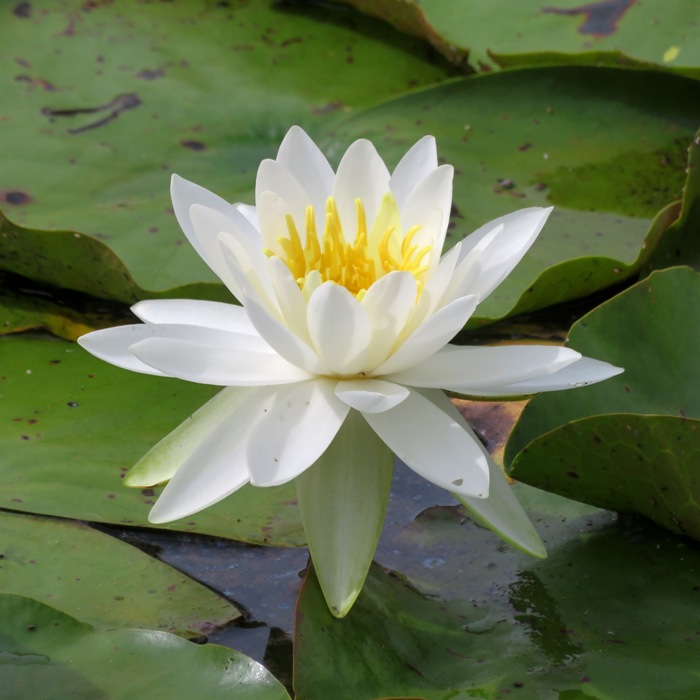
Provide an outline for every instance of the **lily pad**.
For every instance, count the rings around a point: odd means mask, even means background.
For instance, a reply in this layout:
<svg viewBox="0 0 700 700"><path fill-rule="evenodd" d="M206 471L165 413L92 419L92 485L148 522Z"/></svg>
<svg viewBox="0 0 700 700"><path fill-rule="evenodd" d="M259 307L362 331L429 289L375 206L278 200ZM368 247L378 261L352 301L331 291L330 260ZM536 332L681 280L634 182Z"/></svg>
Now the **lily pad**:
<svg viewBox="0 0 700 700"><path fill-rule="evenodd" d="M396 160L423 131L437 136L440 155L456 169L453 218L447 241L447 248L491 219L522 207L555 205L554 211L535 245L505 282L479 306L473 325L581 297L625 280L638 271L678 212L666 206L680 198L685 181L688 146L695 136L700 105L700 83L682 77L643 72L575 67L513 71L454 81L392 100L350 118L324 139L324 146L336 156L343 145L362 135L372 139L389 161Z"/></svg>
<svg viewBox="0 0 700 700"><path fill-rule="evenodd" d="M170 379L130 373L99 361L73 344L51 338L25 335L0 337L3 366L0 381L4 410L0 433L0 508L132 526L149 526L146 516L159 494L160 489L127 489L121 481L125 473L145 452L214 394L215 388ZM248 487L217 505L188 519L163 527L220 536L260 544L303 545L303 531L298 513L294 484L267 489Z"/></svg>
<svg viewBox="0 0 700 700"><path fill-rule="evenodd" d="M178 571L160 563L137 549L79 523L4 512L0 512L0 529L2 533L2 567L0 571L0 593L23 595L46 603L67 614L78 616L84 622L99 628L134 627L156 629L193 637L207 634L239 617L240 613L234 606Z"/></svg>
<svg viewBox="0 0 700 700"><path fill-rule="evenodd" d="M527 405L506 446L505 460L514 478L583 501L616 510L639 513L676 532L700 538L700 473L697 468L700 451L700 375L697 360L700 337L699 325L688 321L688 309L700 308L700 274L685 267L656 272L582 318L570 331L570 346L587 355L600 358L625 368L625 373L598 385L563 393L537 396Z"/></svg>
<svg viewBox="0 0 700 700"><path fill-rule="evenodd" d="M403 31L425 38L450 60L472 70L489 70L500 67L531 65L535 63L628 66L652 65L698 76L700 72L700 10L694 0L667 0L662 3L631 0L602 0L586 3L579 0L554 0L549 4L533 0L473 0L456 3L452 0L342 0L362 11L384 19Z"/></svg>
<svg viewBox="0 0 700 700"><path fill-rule="evenodd" d="M0 109L4 127L0 140L5 166L0 181L0 205L9 219L23 228L21 245L12 237L0 237L0 266L36 280L125 301L167 289L218 281L187 243L174 218L167 189L173 171L236 201L250 197L259 160L273 155L284 133L294 122L309 127L413 88L440 81L454 71L446 61L430 60L432 51L418 40L390 32L375 20L352 15L345 9L291 7L271 0L213 3L202 0L184 3L152 2L88 3L72 0L60 3L4 5L0 11L0 53L6 65ZM131 280L95 240L105 243L123 263Z"/></svg>
<svg viewBox="0 0 700 700"><path fill-rule="evenodd" d="M700 555L696 548L651 525L611 522L610 515L543 493L528 508L548 547L549 559L534 560L484 539L484 531L446 511L420 518L411 529L412 561L425 557L424 567L412 567L407 576L373 567L354 607L345 620L334 620L328 611L314 575L309 573L300 594L295 639L295 689L299 700L344 696L351 687L353 700L388 698L420 698L424 700L518 697L564 699L578 698L654 700L660 697L676 700L692 697L700 691L697 663L700 622L697 579ZM519 492L527 503L533 489ZM544 514L534 503L546 505ZM435 563L446 554L443 566ZM450 543L441 547L446 534Z"/></svg>
<svg viewBox="0 0 700 700"><path fill-rule="evenodd" d="M204 696L210 700L228 700L233 697L243 700L289 700L289 695L265 668L242 654L214 645L198 646L165 632L129 629L100 631L68 615L29 598L2 594L0 598L0 619L4 620L0 633L0 686L6 700L85 698L100 698L106 700L151 700L156 697L167 697L173 700L189 700Z"/></svg>

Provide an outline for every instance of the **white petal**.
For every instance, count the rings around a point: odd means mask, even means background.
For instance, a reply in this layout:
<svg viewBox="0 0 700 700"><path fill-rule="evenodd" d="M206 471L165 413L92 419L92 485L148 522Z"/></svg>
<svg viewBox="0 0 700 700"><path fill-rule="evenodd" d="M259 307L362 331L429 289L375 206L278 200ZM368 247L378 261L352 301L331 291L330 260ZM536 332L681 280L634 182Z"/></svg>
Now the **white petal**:
<svg viewBox="0 0 700 700"><path fill-rule="evenodd" d="M411 391L409 397L390 410L379 413L362 413L368 423L399 458L420 475L437 485L464 496L487 498L489 490L489 469L488 462L476 441L464 428L464 423L447 413L417 391Z"/></svg>
<svg viewBox="0 0 700 700"><path fill-rule="evenodd" d="M312 202L310 195L287 169L276 161L267 159L262 161L258 169L256 181L256 210L261 212L261 220L266 221L261 209L264 205L265 199L261 196L266 192L272 192L286 203L286 214L291 214L296 224L297 229L303 242L305 238L305 225L306 209ZM287 231L286 226L276 235L282 235ZM269 226L266 222L262 227Z"/></svg>
<svg viewBox="0 0 700 700"><path fill-rule="evenodd" d="M401 346L389 357L387 361L371 372L374 376L380 376L397 373L421 362L446 345L466 323L476 307L479 298L475 296L468 296L454 301L441 309L429 318L403 342Z"/></svg>
<svg viewBox="0 0 700 700"><path fill-rule="evenodd" d="M367 366L370 370L385 361L398 341L415 304L417 289L415 277L410 272L395 271L386 275L370 286L361 303L369 318L372 329L372 335L366 358Z"/></svg>
<svg viewBox="0 0 700 700"><path fill-rule="evenodd" d="M149 515L149 520L154 523L161 523L185 517L210 506L234 492L249 481L247 462L248 433L264 415L263 409L277 388L272 386L251 390L241 396L244 400L234 402L227 416L205 437L197 448L189 454L166 487Z"/></svg>
<svg viewBox="0 0 700 700"><path fill-rule="evenodd" d="M605 362L586 357L582 358L547 376L527 380L502 386L497 390L486 392L482 390L477 391L479 396L527 395L540 392L579 388L605 380L622 373L625 370Z"/></svg>
<svg viewBox="0 0 700 700"><path fill-rule="evenodd" d="M258 195L256 201L257 205L256 209L259 218L262 241L261 249L272 251L276 255L284 258L284 250L276 239L289 237L286 216L292 214L296 223L298 219L294 216L293 205L291 205L279 195L267 189ZM297 231L302 241L305 241L305 227L301 228L297 227Z"/></svg>
<svg viewBox="0 0 700 700"><path fill-rule="evenodd" d="M88 333L77 339L79 345L96 357L118 367L132 371L160 376L165 376L164 373L144 363L133 355L129 350L130 346L143 339L152 337L158 334L157 327L144 324L136 324L132 325L117 326Z"/></svg>
<svg viewBox="0 0 700 700"><path fill-rule="evenodd" d="M253 388L227 387L219 392L199 409L153 447L125 475L124 484L130 487L141 488L154 486L170 480L179 469L219 425L228 420L233 412L258 389Z"/></svg>
<svg viewBox="0 0 700 700"><path fill-rule="evenodd" d="M431 136L425 136L412 146L396 167L390 179L390 187L395 196L400 209L402 208L413 190L429 173L438 167L437 151L435 139Z"/></svg>
<svg viewBox="0 0 700 700"><path fill-rule="evenodd" d="M241 203L237 203L233 205L237 211L250 223L252 227L259 236L260 227L256 209L256 206Z"/></svg>
<svg viewBox="0 0 700 700"><path fill-rule="evenodd" d="M310 204L315 207L317 230L322 231L324 227L325 215L325 204L327 199L331 194L334 178L334 173L325 156L307 134L299 126L292 126L287 133L280 146L276 161L288 170L311 197Z"/></svg>
<svg viewBox="0 0 700 700"><path fill-rule="evenodd" d="M307 325L307 301L287 265L279 257L272 257L269 261L269 265L273 286L275 290L281 314L286 324L293 333L306 343L310 343Z"/></svg>
<svg viewBox="0 0 700 700"><path fill-rule="evenodd" d="M182 299L154 299L138 302L130 309L138 318L147 323L154 324L179 324L200 326L253 335L258 335L243 307L237 305L211 301Z"/></svg>
<svg viewBox="0 0 700 700"><path fill-rule="evenodd" d="M389 191L389 172L374 147L369 141L363 139L355 142L348 148L338 167L332 195L335 198L345 238L349 241L354 241L357 227L355 200L359 198L363 203L369 228L371 226L379 210L383 196Z"/></svg>
<svg viewBox="0 0 700 700"><path fill-rule="evenodd" d="M325 598L333 615L343 617L349 610L362 588L380 536L390 492L394 459L393 454L371 429L359 413L351 411L328 449L312 466L297 477L296 484L300 511L315 571Z"/></svg>
<svg viewBox="0 0 700 700"><path fill-rule="evenodd" d="M221 386L249 386L292 383L308 379L308 374L285 360L274 352L239 349L235 347L221 347L184 340L156 337L139 341L128 348L134 355L148 365L153 367L170 376L193 382Z"/></svg>
<svg viewBox="0 0 700 700"><path fill-rule="evenodd" d="M307 320L309 334L314 347L323 364L329 368L331 372L343 375L352 375L364 370L368 346L372 335L372 331L367 313L361 304L347 289L333 282L325 282L313 293L308 303Z"/></svg>
<svg viewBox="0 0 700 700"><path fill-rule="evenodd" d="M386 381L369 379L362 379L358 380L340 380L335 387L335 395L351 407L364 413L374 413L386 411L396 406L408 397L410 392L406 387Z"/></svg>
<svg viewBox="0 0 700 700"><path fill-rule="evenodd" d="M546 551L533 525L515 496L511 487L502 473L480 441L448 398L441 392L426 392L426 398L462 424L464 428L472 437L475 443L481 450L488 463L490 481L488 498L482 499L455 494L476 520L494 532L503 539L527 554L541 558L546 556Z"/></svg>
<svg viewBox="0 0 700 700"><path fill-rule="evenodd" d="M520 261L535 241L553 208L527 208L493 220L464 239L456 272L455 287L450 287L448 294L452 296L466 294L479 294L482 301L500 284ZM490 233L502 226L495 237Z"/></svg>
<svg viewBox="0 0 700 700"><path fill-rule="evenodd" d="M499 395L503 394L502 388L510 384L541 378L556 372L580 359L581 354L569 348L554 346L523 345L483 347L448 345L432 356L402 372L384 377L392 381L423 388L440 388L469 394L480 395L482 390Z"/></svg>
<svg viewBox="0 0 700 700"><path fill-rule="evenodd" d="M401 211L401 222L404 232L415 225L425 225L436 209L440 212L439 227L434 233L433 238L429 243L433 246L434 254L438 259L442 249L449 220L452 200L453 167L448 165L443 165L433 171L421 182L414 189ZM419 244L425 244L420 239Z"/></svg>
<svg viewBox="0 0 700 700"><path fill-rule="evenodd" d="M333 394L334 381L322 379L316 379L291 386L278 387L265 406L264 414L251 431L248 440L247 456L252 484L260 486L270 486L284 483L294 478L316 461L326 449L340 428L350 409Z"/></svg>
<svg viewBox="0 0 700 700"><path fill-rule="evenodd" d="M311 373L321 374L326 373L327 369L325 365L311 347L295 334L283 323L278 320L265 308L254 299L244 297L243 302L251 320L260 335L278 354L292 364Z"/></svg>

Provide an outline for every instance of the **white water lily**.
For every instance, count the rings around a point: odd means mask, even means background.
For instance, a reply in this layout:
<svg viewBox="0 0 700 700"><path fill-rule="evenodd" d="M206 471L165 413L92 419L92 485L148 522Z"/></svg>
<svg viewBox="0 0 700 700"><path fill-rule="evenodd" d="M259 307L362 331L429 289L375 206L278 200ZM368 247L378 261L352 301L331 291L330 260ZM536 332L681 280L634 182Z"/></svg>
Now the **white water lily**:
<svg viewBox="0 0 700 700"><path fill-rule="evenodd" d="M170 480L149 516L154 524L179 519L212 505L247 484L273 486L295 479L304 527L321 586L334 615L346 615L362 587L381 529L391 482L393 453L424 478L454 493L479 520L524 551L544 557L543 545L498 468L442 391L478 396L521 395L585 385L611 377L621 370L563 347L543 346L464 347L448 344L483 299L507 276L535 240L551 210L531 207L502 217L480 228L441 257L452 200L453 167L438 164L434 138L426 136L412 147L391 174L369 141L356 141L345 153L335 173L319 149L301 128L293 127L283 140L276 159L263 161L257 173L255 207L231 203L175 175L171 195L177 219L193 247L243 305L187 300L154 300L138 302L132 310L144 323L106 329L85 335L78 342L94 355L125 369L227 387L147 454L126 479L133 486L147 486Z"/></svg>

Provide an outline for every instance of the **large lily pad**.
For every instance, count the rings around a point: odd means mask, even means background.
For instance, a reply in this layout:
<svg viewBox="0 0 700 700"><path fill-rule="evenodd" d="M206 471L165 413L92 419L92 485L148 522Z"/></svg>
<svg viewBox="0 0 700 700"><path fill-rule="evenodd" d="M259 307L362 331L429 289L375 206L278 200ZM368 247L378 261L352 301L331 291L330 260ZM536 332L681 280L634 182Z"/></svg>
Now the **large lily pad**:
<svg viewBox="0 0 700 700"><path fill-rule="evenodd" d="M145 452L214 394L215 388L168 379L130 373L97 360L73 344L45 337L7 336L0 339L3 366L0 383L4 407L0 437L0 508L126 525L148 525L147 515L159 492L159 488L135 490L124 487L120 479ZM204 512L164 527L221 536L262 544L295 545L303 544L303 532L296 506L294 485L268 489L249 487Z"/></svg>
<svg viewBox="0 0 700 700"><path fill-rule="evenodd" d="M240 614L234 606L183 574L163 564L132 547L82 524L0 511L0 529L2 533L2 566L0 570L0 594L12 593L34 598L68 614L79 616L82 621L99 628L133 627L157 629L192 636L205 634L236 619Z"/></svg>
<svg viewBox="0 0 700 700"><path fill-rule="evenodd" d="M625 368L623 375L589 388L535 397L526 407L506 447L505 462L511 464L511 476L533 485L604 507L646 515L671 530L700 538L700 396L697 390L700 380L697 356L700 345L700 326L688 321L689 310L700 308L700 275L685 267L656 272L581 319L570 331L570 346L587 355L603 359Z"/></svg>
<svg viewBox="0 0 700 700"><path fill-rule="evenodd" d="M659 0L647 2L632 0L600 0L588 3L577 0L554 0L549 4L534 0L466 0L457 3L452 0L342 0L366 13L383 18L402 30L428 40L450 60L473 70L488 70L498 67L530 65L534 63L609 65L654 65L698 76L700 72L700 10L694 0Z"/></svg>
<svg viewBox="0 0 700 700"><path fill-rule="evenodd" d="M287 692L261 665L239 653L214 645L198 646L165 632L129 629L100 631L72 617L31 599L12 595L0 595L0 686L5 700L26 700L33 698L60 700L75 698L114 700L151 700L158 697L180 700L205 697L209 700L290 700Z"/></svg>
<svg viewBox="0 0 700 700"><path fill-rule="evenodd" d="M532 310L589 294L635 274L679 211L666 205L680 198L685 179L688 146L694 139L700 109L700 83L685 78L644 72L603 69L572 68L525 70L481 76L452 82L397 98L355 116L336 128L324 144L336 155L350 140L364 135L374 140L388 160L396 159L423 131L436 135L441 156L456 167L454 211L447 247L487 221L521 207L555 205L555 209L537 243L509 277L478 309L474 323Z"/></svg>
<svg viewBox="0 0 700 700"><path fill-rule="evenodd" d="M274 153L285 131L295 122L308 127L412 88L442 80L453 70L446 62L426 60L432 52L418 40L387 31L374 20L352 16L344 9L285 7L271 0L213 3L202 0L184 3L154 2L87 3L73 0L38 5L6 3L0 10L0 53L6 66L1 93L3 173L0 179L0 204L12 222L31 229L56 229L57 234L27 232L27 250L11 238L0 237L0 262L32 278L64 286L75 284L98 289L99 295L126 300L138 291L104 260L104 251L89 239L104 241L123 262L137 286L155 292L188 284L217 281L185 241L169 206L168 179L174 171L234 200L251 196L257 163ZM94 265L76 265L84 258L96 258ZM76 239L66 229L84 234Z"/></svg>
<svg viewBox="0 0 700 700"><path fill-rule="evenodd" d="M485 532L448 509L426 511L405 534L413 565L405 576L373 568L353 609L345 620L334 620L326 609L316 578L309 573L301 592L297 611L295 685L298 700L342 696L351 687L353 700L375 700L379 698L419 698L426 700L517 697L550 699L593 698L600 700L683 700L700 692L697 664L700 618L697 579L700 551L655 527L611 522L611 516L554 496L518 489L548 546L549 559L537 561L489 541Z"/></svg>

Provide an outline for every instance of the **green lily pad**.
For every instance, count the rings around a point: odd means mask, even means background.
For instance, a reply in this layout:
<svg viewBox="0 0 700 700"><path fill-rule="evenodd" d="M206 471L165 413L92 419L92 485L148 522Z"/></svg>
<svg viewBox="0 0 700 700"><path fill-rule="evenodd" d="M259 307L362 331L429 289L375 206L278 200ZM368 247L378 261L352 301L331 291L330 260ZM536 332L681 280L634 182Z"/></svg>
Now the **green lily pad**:
<svg viewBox="0 0 700 700"><path fill-rule="evenodd" d="M63 3L5 5L0 11L0 53L7 67L1 93L3 129L0 140L5 166L0 181L0 206L14 223L31 230L17 232L23 240L0 236L0 266L36 280L126 301L172 288L218 281L187 243L172 213L168 190L170 173L176 172L233 200L250 198L259 161L273 155L286 130L296 122L308 128L407 90L440 81L454 71L448 63L430 59L431 52L422 42L391 32L374 20L349 15L347 9L288 7L270 0L213 3L200 0L184 3L124 1L117 4L71 0ZM124 264L112 266L107 250L94 242L103 241Z"/></svg>
<svg viewBox="0 0 700 700"><path fill-rule="evenodd" d="M0 593L23 595L46 603L67 614L78 616L83 622L102 629L121 627L152 628L194 637L209 633L239 617L240 613L234 606L178 571L162 564L133 547L80 523L4 512L0 512L0 529L2 533L2 567L0 571Z"/></svg>
<svg viewBox="0 0 700 700"><path fill-rule="evenodd" d="M694 0L668 0L662 3L631 0L600 0L588 3L577 0L554 0L549 4L533 0L473 0L456 3L452 0L342 0L362 11L384 19L403 31L425 38L450 60L473 70L489 70L500 67L531 65L535 63L627 66L652 65L698 76L700 72L700 10Z"/></svg>
<svg viewBox="0 0 700 700"><path fill-rule="evenodd" d="M453 217L446 248L489 220L522 207L554 205L554 211L537 242L505 282L479 306L473 324L533 310L589 294L635 275L678 212L666 206L679 199L686 179L687 149L695 136L700 105L700 83L676 76L607 69L572 68L519 70L454 81L385 102L334 127L332 140L326 137L323 145L337 157L345 144L362 135L371 138L389 161L395 160L423 131L437 136L440 155L456 169Z"/></svg>
<svg viewBox="0 0 700 700"><path fill-rule="evenodd" d="M0 354L3 358L0 388L5 409L0 427L0 508L131 526L150 526L146 516L161 491L157 488L135 490L124 487L121 481L125 473L145 452L213 395L216 388L170 379L130 373L97 360L73 344L51 338L24 336L0 337ZM293 484L267 489L247 487L213 507L187 519L163 527L220 536L260 544L296 546L304 543Z"/></svg>
<svg viewBox="0 0 700 700"><path fill-rule="evenodd" d="M616 510L639 513L672 530L700 539L700 474L697 467L700 450L700 376L697 359L700 336L698 325L689 321L688 310L700 306L700 275L686 267L656 272L579 320L570 331L570 346L589 356L600 358L625 368L624 374L592 387L536 397L527 405L506 446L505 460L514 478L583 501Z"/></svg>
<svg viewBox="0 0 700 700"><path fill-rule="evenodd" d="M237 652L214 645L198 646L165 632L147 630L123 629L102 631L37 601L18 596L1 594L0 599L0 684L4 698L10 700L83 698L111 700L151 700L158 697L180 700L205 697L209 700L228 700L233 697L242 700L289 700L289 695L267 670L256 662Z"/></svg>
<svg viewBox="0 0 700 700"><path fill-rule="evenodd" d="M439 700L516 697L567 700L590 697L600 700L680 700L695 696L700 690L697 662L700 622L697 579L700 555L696 548L651 525L611 523L611 516L551 495L519 489L549 549L549 559L535 560L489 541L488 533L451 512L425 513L409 532L413 560L425 561L404 575L373 567L355 606L344 620L334 620L327 610L315 575L308 574L299 598L295 642L295 688L298 698L339 697L351 686L353 700L404 698Z"/></svg>

